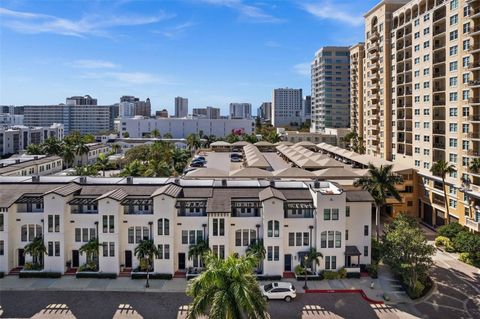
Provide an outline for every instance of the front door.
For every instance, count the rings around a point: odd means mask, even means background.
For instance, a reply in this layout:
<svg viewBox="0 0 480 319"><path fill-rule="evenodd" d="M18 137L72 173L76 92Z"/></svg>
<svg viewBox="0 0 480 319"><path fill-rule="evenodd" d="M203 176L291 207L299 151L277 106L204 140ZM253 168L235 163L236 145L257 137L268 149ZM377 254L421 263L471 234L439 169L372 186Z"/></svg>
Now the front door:
<svg viewBox="0 0 480 319"><path fill-rule="evenodd" d="M292 270L291 264L291 260L292 258L291 254L286 254L284 260L284 271L289 272Z"/></svg>
<svg viewBox="0 0 480 319"><path fill-rule="evenodd" d="M79 267L79 251L77 250L72 250L72 267L75 268Z"/></svg>
<svg viewBox="0 0 480 319"><path fill-rule="evenodd" d="M128 250L126 250L125 253L125 268L131 268L132 266L132 251Z"/></svg>
<svg viewBox="0 0 480 319"><path fill-rule="evenodd" d="M185 268L185 253L179 253L178 256L178 269L180 270L184 270Z"/></svg>
<svg viewBox="0 0 480 319"><path fill-rule="evenodd" d="M18 252L18 266L22 266L22 268L25 264L25 262L24 249L19 249Z"/></svg>

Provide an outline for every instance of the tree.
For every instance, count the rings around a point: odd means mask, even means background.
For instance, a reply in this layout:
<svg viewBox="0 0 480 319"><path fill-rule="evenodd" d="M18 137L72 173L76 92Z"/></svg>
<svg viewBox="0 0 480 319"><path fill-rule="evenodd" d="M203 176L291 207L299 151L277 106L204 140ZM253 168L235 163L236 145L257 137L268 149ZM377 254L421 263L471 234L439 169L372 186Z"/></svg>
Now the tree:
<svg viewBox="0 0 480 319"><path fill-rule="evenodd" d="M112 145L112 149L116 155L117 154L118 154L121 149L121 146L119 144L115 143Z"/></svg>
<svg viewBox="0 0 480 319"><path fill-rule="evenodd" d="M123 177L130 176L137 177L142 175L145 171L145 167L144 166L139 160L134 160L134 161L128 164L120 174L120 176L125 176Z"/></svg>
<svg viewBox="0 0 480 319"><path fill-rule="evenodd" d="M67 144L74 146L81 142L82 138L82 137L79 131L74 131L72 132L64 138L64 142Z"/></svg>
<svg viewBox="0 0 480 319"><path fill-rule="evenodd" d="M448 224L449 222L449 202L448 200L446 186L445 181L446 175L455 172L455 166L450 164L447 162L443 160L438 160L440 161L435 162L430 169L430 171L433 175L441 177L442 181L442 185L444 196L444 203L446 210L446 214L445 223Z"/></svg>
<svg viewBox="0 0 480 319"><path fill-rule="evenodd" d="M323 258L323 254L319 252L317 252L316 248L312 247L311 247L308 252L306 261L307 265L304 266L310 266L313 272L315 268L315 266L320 266L320 259Z"/></svg>
<svg viewBox="0 0 480 319"><path fill-rule="evenodd" d="M105 177L105 171L108 169L109 165L109 160L107 156L103 153L100 153L96 160L96 165L102 172L102 176Z"/></svg>
<svg viewBox="0 0 480 319"><path fill-rule="evenodd" d="M228 143L234 143L238 141L239 141L239 137L238 136L233 134L230 134L226 136L225 139Z"/></svg>
<svg viewBox="0 0 480 319"><path fill-rule="evenodd" d="M354 187L360 187L370 193L374 200L376 211L376 238L379 239L380 214L382 207L385 205L387 197L393 196L396 200L401 201L401 197L398 191L394 186L403 182L402 176L397 175L392 172L392 165L383 165L378 168L370 163L368 167L369 176L361 177L354 182Z"/></svg>
<svg viewBox="0 0 480 319"><path fill-rule="evenodd" d="M46 139L42 145L42 150L44 154L61 156L62 154L62 146L59 140L53 137L49 137L51 138Z"/></svg>
<svg viewBox="0 0 480 319"><path fill-rule="evenodd" d="M173 174L170 167L166 162L157 160L150 160L148 163L147 168L143 174L142 175L142 176L149 177L169 177Z"/></svg>
<svg viewBox="0 0 480 319"><path fill-rule="evenodd" d="M195 150L201 146L200 140L198 136L199 135L193 134L189 134L186 139L189 150L193 153Z"/></svg>
<svg viewBox="0 0 480 319"><path fill-rule="evenodd" d="M27 154L32 155L43 155L43 151L41 145L35 144L29 144L27 147Z"/></svg>
<svg viewBox="0 0 480 319"><path fill-rule="evenodd" d="M67 168L71 166L74 161L75 157L75 151L74 147L70 144L64 144L63 149L63 158L65 165Z"/></svg>
<svg viewBox="0 0 480 319"><path fill-rule="evenodd" d="M82 141L81 141L76 145L75 150L76 155L78 155L82 157L84 155L89 153L90 149L86 143Z"/></svg>
<svg viewBox="0 0 480 319"><path fill-rule="evenodd" d="M89 270L98 270L98 259L100 244L98 240L98 238L94 238L92 239L91 239L86 243L80 247L79 251L86 254L86 258Z"/></svg>
<svg viewBox="0 0 480 319"><path fill-rule="evenodd" d="M228 257L224 260L211 253L205 257L206 270L192 280L187 289L187 294L193 298L188 314L187 318L193 319L206 315L211 319L221 319L226 318L230 319L253 318L269 318L266 301L262 297L261 291L253 272L256 262L256 258L252 256L245 256L239 257L232 255Z"/></svg>
<svg viewBox="0 0 480 319"><path fill-rule="evenodd" d="M472 233L466 230L460 232L453 238L452 243L453 241L453 246L457 251L461 252L465 252L469 254L473 259L478 259L480 252L480 235Z"/></svg>
<svg viewBox="0 0 480 319"><path fill-rule="evenodd" d="M244 134L243 137L242 137L244 141L254 144L254 143L258 142L258 139L256 135L254 134Z"/></svg>
<svg viewBox="0 0 480 319"><path fill-rule="evenodd" d="M260 240L256 240L249 245L246 251L246 255L251 255L257 259L257 263L256 265L257 271L261 272L262 268L262 263L265 258L266 254L266 250L263 243L263 239L258 239Z"/></svg>
<svg viewBox="0 0 480 319"><path fill-rule="evenodd" d="M168 132L164 134L163 137L165 139L172 139L173 138L171 133Z"/></svg>
<svg viewBox="0 0 480 319"><path fill-rule="evenodd" d="M85 143L88 144L88 143L92 143L96 142L95 136L93 134L89 133L83 136L81 140Z"/></svg>
<svg viewBox="0 0 480 319"><path fill-rule="evenodd" d="M74 172L68 175L75 176L97 176L98 174L97 168L96 165L85 165L81 166L76 166Z"/></svg>
<svg viewBox="0 0 480 319"><path fill-rule="evenodd" d="M448 238L452 240L455 237L461 232L465 230L465 227L458 223L458 222L454 222L447 225L444 225L438 228L437 231L440 236L443 236Z"/></svg>
<svg viewBox="0 0 480 319"><path fill-rule="evenodd" d="M215 135L211 135L207 136L206 135L203 137L205 141L204 142L204 147L209 148L211 144L212 143L216 141L217 139Z"/></svg>
<svg viewBox="0 0 480 319"><path fill-rule="evenodd" d="M400 276L407 287L407 291L412 298L416 298L420 296L424 289L428 279L428 272L433 263L432 257L435 252L435 247L429 244L418 222L413 218L404 214L400 214L390 223L386 224L382 238L381 248L384 262L390 266L394 272Z"/></svg>
<svg viewBox="0 0 480 319"><path fill-rule="evenodd" d="M191 260L199 258L200 263L200 267L203 267L204 263L204 258L207 253L210 252L210 247L209 249L208 241L201 239L202 240L198 240L196 244L192 245L189 246L188 254L188 258Z"/></svg>
<svg viewBox="0 0 480 319"><path fill-rule="evenodd" d="M134 252L135 256L139 259L140 263L143 261L146 265L144 270L146 270L147 274L147 279L145 287L149 289L149 273L152 267L155 256L158 256L159 252L153 241L154 240L142 240L139 244L135 249Z"/></svg>
<svg viewBox="0 0 480 319"><path fill-rule="evenodd" d="M33 264L43 266L43 258L42 258L44 254L47 254L47 250L45 246L43 241L43 237L39 236L34 238L32 242L24 246L24 255L28 255L32 256Z"/></svg>
<svg viewBox="0 0 480 319"><path fill-rule="evenodd" d="M123 135L124 138L129 138L130 137L128 132L124 132Z"/></svg>
<svg viewBox="0 0 480 319"><path fill-rule="evenodd" d="M478 158L473 158L470 163L469 168L473 173L479 173L480 171L480 157L476 157Z"/></svg>
<svg viewBox="0 0 480 319"><path fill-rule="evenodd" d="M160 138L161 136L160 131L157 129L155 129L151 131L151 137L156 138Z"/></svg>

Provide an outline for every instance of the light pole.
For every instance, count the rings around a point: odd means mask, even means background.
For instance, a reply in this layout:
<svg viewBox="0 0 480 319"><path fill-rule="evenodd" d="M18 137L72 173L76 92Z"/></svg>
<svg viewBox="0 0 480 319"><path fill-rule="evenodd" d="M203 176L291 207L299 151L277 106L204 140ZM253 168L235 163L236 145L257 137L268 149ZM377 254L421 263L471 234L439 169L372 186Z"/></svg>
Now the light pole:
<svg viewBox="0 0 480 319"><path fill-rule="evenodd" d="M308 289L307 282L307 262L308 258L306 254L304 257L304 268L305 282L303 288L306 291Z"/></svg>

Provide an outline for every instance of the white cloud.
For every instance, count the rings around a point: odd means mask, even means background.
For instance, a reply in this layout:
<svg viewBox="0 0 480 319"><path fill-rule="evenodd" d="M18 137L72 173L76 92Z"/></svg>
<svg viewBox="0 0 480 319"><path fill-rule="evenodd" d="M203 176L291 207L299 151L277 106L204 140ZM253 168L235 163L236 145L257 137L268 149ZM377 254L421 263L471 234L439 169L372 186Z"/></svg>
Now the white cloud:
<svg viewBox="0 0 480 319"><path fill-rule="evenodd" d="M339 22L346 23L353 26L359 26L363 24L364 20L361 14L353 13L350 12L337 3L332 4L330 0L325 0L318 3L311 3L303 4L302 8L309 13L321 19L326 19L335 20Z"/></svg>
<svg viewBox="0 0 480 319"><path fill-rule="evenodd" d="M115 27L128 26L136 26L140 25L153 24L171 17L163 12L157 15L147 16L134 15L122 16L87 15L78 20L72 20L50 15L36 13L15 11L3 8L0 8L0 17L3 17L1 25L21 33L33 34L44 33L50 33L71 36L83 37L91 35L98 36L109 36L108 30Z"/></svg>
<svg viewBox="0 0 480 319"><path fill-rule="evenodd" d="M192 27L196 25L195 23L188 21L186 22L163 30L157 31L153 31L166 37L173 38L178 36L184 33L187 29Z"/></svg>
<svg viewBox="0 0 480 319"><path fill-rule="evenodd" d="M119 66L113 63L113 62L101 60L97 60L79 59L81 60L76 60L71 63L72 66L78 68L94 69L109 68L115 68Z"/></svg>
<svg viewBox="0 0 480 319"><path fill-rule="evenodd" d="M100 79L112 81L122 84L130 84L134 85L143 84L157 83L168 84L168 82L153 75L148 73L140 72L90 72L82 75L81 78L96 79Z"/></svg>
<svg viewBox="0 0 480 319"><path fill-rule="evenodd" d="M243 18L247 18L250 21L258 22L263 23L276 23L283 22L283 20L275 17L265 12L260 8L252 5L246 4L241 0L200 0L203 2L208 4L227 7L236 11L240 13Z"/></svg>
<svg viewBox="0 0 480 319"><path fill-rule="evenodd" d="M266 41L265 44L266 47L274 48L278 48L281 47L281 44L275 41L269 40L271 41Z"/></svg>
<svg viewBox="0 0 480 319"><path fill-rule="evenodd" d="M310 76L311 74L311 68L310 63L306 62L304 63L300 63L293 66L293 69L296 74L303 76Z"/></svg>

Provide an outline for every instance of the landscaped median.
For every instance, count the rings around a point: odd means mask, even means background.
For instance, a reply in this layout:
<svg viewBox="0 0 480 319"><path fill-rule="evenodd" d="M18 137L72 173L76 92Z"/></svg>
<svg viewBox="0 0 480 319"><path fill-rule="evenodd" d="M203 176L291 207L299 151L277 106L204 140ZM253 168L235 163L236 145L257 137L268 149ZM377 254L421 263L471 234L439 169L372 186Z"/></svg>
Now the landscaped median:
<svg viewBox="0 0 480 319"><path fill-rule="evenodd" d="M451 253L458 253L458 259L461 261L476 267L480 269L480 235L469 232L467 228L455 222L438 228L438 234L440 235L435 238L435 246L441 250Z"/></svg>

